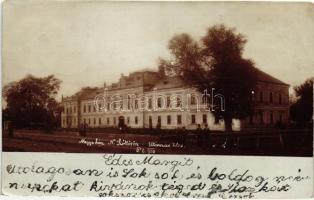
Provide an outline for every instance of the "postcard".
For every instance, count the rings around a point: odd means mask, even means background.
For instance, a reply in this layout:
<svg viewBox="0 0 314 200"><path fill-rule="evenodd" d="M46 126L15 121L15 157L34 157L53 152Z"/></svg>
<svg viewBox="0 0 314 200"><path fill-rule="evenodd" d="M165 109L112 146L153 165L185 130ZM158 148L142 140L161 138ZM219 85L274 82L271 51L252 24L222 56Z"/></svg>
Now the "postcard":
<svg viewBox="0 0 314 200"><path fill-rule="evenodd" d="M176 198L217 198L221 199L250 198L310 198L313 194L313 150L314 6L310 3L278 2L135 2L50 0L6 0L2 6L2 103L2 194L12 196L60 196Z"/></svg>

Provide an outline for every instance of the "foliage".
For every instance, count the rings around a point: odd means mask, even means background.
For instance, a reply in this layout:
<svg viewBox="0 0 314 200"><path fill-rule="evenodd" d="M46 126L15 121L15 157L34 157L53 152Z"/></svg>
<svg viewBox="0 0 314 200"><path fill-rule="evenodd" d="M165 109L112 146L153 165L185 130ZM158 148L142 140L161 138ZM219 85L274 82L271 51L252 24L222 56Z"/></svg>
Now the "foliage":
<svg viewBox="0 0 314 200"><path fill-rule="evenodd" d="M245 37L241 34L236 33L235 29L228 28L223 25L216 25L208 28L207 33L199 42L194 40L191 36L185 33L174 36L169 42L168 47L172 56L171 60L160 59L159 66L160 69L165 69L165 74L169 76L179 76L187 83L193 87L197 88L202 93L204 90L211 91L214 87L216 92L222 94L225 98L225 111L217 109L212 111L215 115L224 119L227 131L232 131L232 118L242 119L250 114L252 107L251 96L256 84L256 69L253 62L248 59L244 59L242 55L246 41ZM219 100L213 105L218 107Z"/></svg>
<svg viewBox="0 0 314 200"><path fill-rule="evenodd" d="M7 118L14 122L13 123L15 127L32 127L50 125L56 125L59 121L59 116L61 109L55 98L59 89L61 81L52 75L46 77L40 78L35 77L31 75L29 75L19 81L10 83L4 86L3 93L4 98L7 104L6 111Z"/></svg>
<svg viewBox="0 0 314 200"><path fill-rule="evenodd" d="M292 121L296 122L298 126L303 126L307 124L305 123L311 122L313 113L313 84L314 78L311 78L307 80L302 84L293 88L297 97L297 100L291 105L290 110L290 117Z"/></svg>

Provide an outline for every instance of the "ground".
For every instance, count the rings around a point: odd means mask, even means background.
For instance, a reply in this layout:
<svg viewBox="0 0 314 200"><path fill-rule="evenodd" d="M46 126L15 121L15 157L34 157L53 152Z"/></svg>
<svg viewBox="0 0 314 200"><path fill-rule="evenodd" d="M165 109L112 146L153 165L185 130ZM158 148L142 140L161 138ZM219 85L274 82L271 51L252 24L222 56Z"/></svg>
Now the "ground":
<svg viewBox="0 0 314 200"><path fill-rule="evenodd" d="M194 133L189 133L185 136L176 134L152 134L122 133L118 131L87 132L86 136L80 136L78 132L62 130L49 132L38 130L15 130L13 136L9 137L5 131L3 135L3 151L38 152L58 152L81 153L126 153L179 154L228 155L258 155L281 156L312 156L313 150L313 136L311 131L268 131L263 133L251 132L236 132L228 134L224 133L213 133L205 135L198 135Z"/></svg>

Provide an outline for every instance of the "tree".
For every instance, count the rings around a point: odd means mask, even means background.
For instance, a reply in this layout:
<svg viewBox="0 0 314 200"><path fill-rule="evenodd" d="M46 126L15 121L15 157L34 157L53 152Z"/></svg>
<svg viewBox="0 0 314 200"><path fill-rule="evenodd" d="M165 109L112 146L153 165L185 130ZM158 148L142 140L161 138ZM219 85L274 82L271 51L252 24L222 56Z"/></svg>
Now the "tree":
<svg viewBox="0 0 314 200"><path fill-rule="evenodd" d="M224 119L226 131L232 131L232 118L241 119L246 117L251 113L252 105L251 96L256 84L256 69L253 62L248 59L244 59L242 55L246 41L245 37L241 34L237 34L234 29L227 28L223 25L217 25L208 28L207 34L197 43L192 37L185 33L174 36L169 42L168 47L172 56L170 60L161 59L159 63L159 68L163 67L167 75L174 76L178 76L191 86L197 88L201 93L205 90L210 91L215 87L215 91L223 95L225 99L225 110L214 109L213 114ZM213 104L213 106L218 107L218 101Z"/></svg>
<svg viewBox="0 0 314 200"><path fill-rule="evenodd" d="M4 94L3 95L7 105L6 109L8 113L7 115L9 116L15 127L32 127L47 124L51 124L56 121L58 121L55 116L58 116L58 112L60 111L60 107L55 98L59 89L61 81L52 75L46 77L40 78L35 77L31 75L29 75L19 81L10 83L5 86L3 90Z"/></svg>
<svg viewBox="0 0 314 200"><path fill-rule="evenodd" d="M290 109L290 119L297 123L298 126L303 126L307 124L305 123L311 122L313 113L313 84L314 78L310 78L307 80L302 84L298 86L294 87L294 89L297 99L291 106Z"/></svg>
<svg viewBox="0 0 314 200"><path fill-rule="evenodd" d="M160 78L162 78L166 77L166 73L165 75L166 72L165 67L166 61L164 61L161 57L159 60L158 73Z"/></svg>

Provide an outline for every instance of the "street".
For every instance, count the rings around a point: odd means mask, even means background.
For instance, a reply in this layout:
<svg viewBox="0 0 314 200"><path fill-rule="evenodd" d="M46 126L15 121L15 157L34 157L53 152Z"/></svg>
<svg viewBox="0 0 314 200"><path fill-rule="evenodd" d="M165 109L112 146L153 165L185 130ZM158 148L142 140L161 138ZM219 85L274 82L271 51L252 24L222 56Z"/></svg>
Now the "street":
<svg viewBox="0 0 314 200"><path fill-rule="evenodd" d="M15 130L13 137L9 137L5 132L3 136L3 151L34 152L56 152L79 153L127 153L131 154L135 153L156 154L184 154L207 155L255 155L278 156L312 156L312 137L311 132L286 132L278 134L268 133L264 134L250 133L234 133L230 134L218 133L214 133L202 138L195 134L188 134L184 136L171 134L167 135L138 134L132 133L121 133L116 131L99 133L89 132L86 137L80 136L78 132L61 130L60 131L46 132L38 130Z"/></svg>

